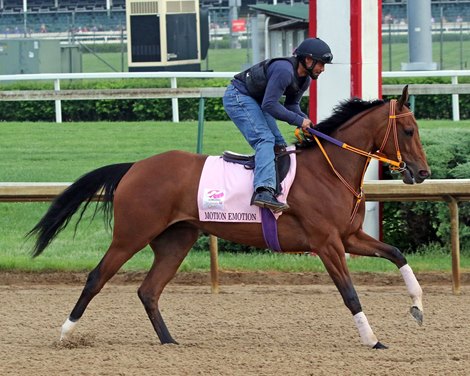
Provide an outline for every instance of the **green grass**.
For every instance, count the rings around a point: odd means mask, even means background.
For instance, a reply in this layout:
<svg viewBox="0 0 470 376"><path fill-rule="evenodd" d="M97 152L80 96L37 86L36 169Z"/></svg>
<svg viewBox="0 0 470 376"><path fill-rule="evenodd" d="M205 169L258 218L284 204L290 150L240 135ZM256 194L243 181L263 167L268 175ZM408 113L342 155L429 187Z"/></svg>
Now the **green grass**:
<svg viewBox="0 0 470 376"><path fill-rule="evenodd" d="M319 257L308 254L279 254L265 252L267 253L244 254L222 253L219 256L219 264L223 270L238 271L266 271L289 272L325 272L325 269ZM416 272L438 271L445 272L451 272L451 256L438 252L421 255L410 255L406 257ZM395 265L390 262L383 259L364 257L350 257L348 260L349 269L353 272L393 272L397 270ZM208 255L202 252L193 252L182 266L181 271L199 270L208 271L210 267L209 259ZM462 270L470 270L470 257L463 257L461 260L461 266Z"/></svg>
<svg viewBox="0 0 470 376"><path fill-rule="evenodd" d="M82 54L82 64L83 72L91 73L94 72L115 72L113 71L122 72L120 71L127 72L128 70L127 57L127 53L122 54L117 52L108 53L98 53L95 55L90 53L86 53ZM103 59L106 63L102 62Z"/></svg>
<svg viewBox="0 0 470 376"><path fill-rule="evenodd" d="M454 128L457 129L470 129L470 120L464 120L457 122L450 120L418 120L419 130L432 129L436 129L436 128L449 130Z"/></svg>
<svg viewBox="0 0 470 376"><path fill-rule="evenodd" d="M251 50L247 56L247 49L237 49L233 50L223 49L210 49L208 52L208 58L203 62L201 66L203 70L211 70L217 72L237 72L243 70L252 63L251 58Z"/></svg>
<svg viewBox="0 0 470 376"><path fill-rule="evenodd" d="M211 70L217 72L233 72L240 71L251 64L251 50L247 54L247 49L209 49L208 54L208 58L201 63L201 70ZM461 69L460 52L460 45L458 41L446 41L443 45L443 69L450 70L457 69ZM409 61L408 46L406 43L396 43L391 45L392 51L392 71L401 71L401 63ZM113 70L92 54L83 54L83 72L109 72ZM122 71L121 53L99 53L100 58L103 59L117 71ZM385 37L383 41L382 63L384 72L389 70L389 46ZM470 64L469 47L470 43L468 40L463 43L463 55L464 69L467 69ZM433 42L433 62L440 63L440 46L438 42ZM124 71L127 71L127 52L124 55Z"/></svg>
<svg viewBox="0 0 470 376"><path fill-rule="evenodd" d="M447 41L443 43L443 65L438 69L453 70L461 70L460 51L460 45L458 41ZM405 63L409 61L408 44L404 43L399 43L395 44L392 44L392 71L401 71L401 63ZM389 46L384 38L382 58L383 58L383 71L388 71L390 58L389 55ZM433 42L433 51L432 56L433 62L440 64L440 46L439 42ZM470 57L468 53L470 44L469 40L463 43L463 63L466 65L470 64ZM463 69L469 69L465 65Z"/></svg>
<svg viewBox="0 0 470 376"><path fill-rule="evenodd" d="M1 123L0 152L0 181L20 181L43 182L53 181L66 182L74 180L83 173L106 164L136 161L161 152L174 149L196 152L198 126L196 122L166 123L141 122L131 123L116 122L112 123ZM209 154L219 154L225 149L231 149L241 152L249 152L250 148L234 125L227 122L212 122L205 124L204 153ZM283 126L283 129L293 132L293 127Z"/></svg>
<svg viewBox="0 0 470 376"><path fill-rule="evenodd" d="M206 70L218 72L230 72L241 71L246 64L250 64L252 60L247 60L247 53L246 49L231 50L227 49L210 49L208 53L208 58L201 63L201 70ZM84 72L99 72L128 71L127 58L127 53L124 53L124 70L122 70L122 57L121 53L113 52L111 53L99 53L97 58L94 54L86 53L82 55L82 64ZM107 64L103 63L99 58L103 59Z"/></svg>
<svg viewBox="0 0 470 376"><path fill-rule="evenodd" d="M106 164L138 160L171 149L196 151L197 122L186 122L178 124L144 122L134 123L0 123L0 181L11 182L17 181L34 182L48 181L69 182L86 172ZM2 233L0 240L0 269L43 270L89 270L95 266L109 245L111 236L104 226L100 216L90 223L92 209L88 211L75 236L73 222L40 257L33 260L29 257L32 241L25 241L24 236L46 211L49 203L0 203L0 226ZM323 266L317 257L298 255L256 254L252 255L220 253L220 267L225 270L238 270L307 271L324 271ZM229 122L207 122L205 126L204 153L216 155L228 148L238 152L251 152L249 147L233 124ZM449 254L434 252L425 256L409 255L410 262L416 271L450 271L451 263ZM368 258L352 258L349 262L352 271L392 271L396 268L387 261ZM209 270L209 253L192 251L181 267L182 271ZM124 266L124 270L147 270L152 262L151 252L147 249L138 254ZM436 127L450 129L456 128L470 128L470 121L419 121L422 130ZM293 128L284 124L279 125L287 140L293 140ZM470 256L462 254L461 259L462 270L470 269Z"/></svg>
<svg viewBox="0 0 470 376"><path fill-rule="evenodd" d="M133 162L161 152L174 149L196 152L198 126L196 122L171 123L167 122L143 122L127 123L123 122L95 123L0 123L0 181L59 182L71 182L84 173L103 165L122 162ZM206 122L204 130L203 153L217 155L227 149L242 153L250 153L251 149L232 122ZM446 120L427 121L422 119L419 123L422 130L436 127L450 129L457 127L470 129L470 120L457 122ZM294 140L293 132L294 128L285 124L280 124L281 130L287 140Z"/></svg>

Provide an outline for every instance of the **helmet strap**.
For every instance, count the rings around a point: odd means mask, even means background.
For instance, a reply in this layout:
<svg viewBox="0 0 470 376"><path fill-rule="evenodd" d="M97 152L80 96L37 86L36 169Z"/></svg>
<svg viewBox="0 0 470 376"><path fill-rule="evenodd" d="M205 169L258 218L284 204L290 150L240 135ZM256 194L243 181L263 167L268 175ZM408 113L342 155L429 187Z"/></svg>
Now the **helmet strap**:
<svg viewBox="0 0 470 376"><path fill-rule="evenodd" d="M311 79L316 80L318 79L318 75L315 74L313 70L318 62L318 60L313 60L313 62L311 66L307 68L305 56L300 59L300 62L307 72L307 73Z"/></svg>

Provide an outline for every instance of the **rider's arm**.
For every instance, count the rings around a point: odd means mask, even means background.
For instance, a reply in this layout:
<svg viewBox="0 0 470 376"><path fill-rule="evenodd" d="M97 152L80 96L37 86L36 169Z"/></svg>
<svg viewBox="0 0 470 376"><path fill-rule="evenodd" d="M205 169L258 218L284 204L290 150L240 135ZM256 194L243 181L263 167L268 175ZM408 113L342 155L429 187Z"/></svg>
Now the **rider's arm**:
<svg viewBox="0 0 470 376"><path fill-rule="evenodd" d="M308 117L305 113L303 113L300 107L300 102L304 93L309 87L310 83L310 79L306 78L304 82L304 85L302 86L300 91L294 95L286 95L286 97L284 103L285 108L286 108L290 111L294 112L305 118L309 118Z"/></svg>
<svg viewBox="0 0 470 376"><path fill-rule="evenodd" d="M268 68L267 77L268 75L268 82L261 107L263 111L265 111L278 120L284 121L292 125L301 126L305 117L295 111L291 111L279 102L280 98L283 96L286 89L291 83L294 78L294 74L292 65L290 62L281 60L272 63Z"/></svg>

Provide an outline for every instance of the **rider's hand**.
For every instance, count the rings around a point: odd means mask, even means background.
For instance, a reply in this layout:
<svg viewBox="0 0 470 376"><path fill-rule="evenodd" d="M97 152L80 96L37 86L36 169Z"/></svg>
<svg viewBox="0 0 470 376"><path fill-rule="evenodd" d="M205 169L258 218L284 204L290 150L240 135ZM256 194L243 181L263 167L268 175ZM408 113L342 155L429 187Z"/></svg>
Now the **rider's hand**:
<svg viewBox="0 0 470 376"><path fill-rule="evenodd" d="M310 119L306 118L304 118L302 123L301 127L304 132L308 130L306 129L313 127L313 124Z"/></svg>

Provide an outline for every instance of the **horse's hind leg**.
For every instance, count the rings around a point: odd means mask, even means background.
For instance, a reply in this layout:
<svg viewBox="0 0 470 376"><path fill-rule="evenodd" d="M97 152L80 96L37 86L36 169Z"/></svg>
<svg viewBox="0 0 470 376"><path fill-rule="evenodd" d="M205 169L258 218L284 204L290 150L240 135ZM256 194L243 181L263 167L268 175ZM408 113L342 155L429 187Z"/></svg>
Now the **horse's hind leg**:
<svg viewBox="0 0 470 376"><path fill-rule="evenodd" d="M159 311L158 302L162 291L169 281L173 278L182 262L197 239L199 233L198 229L187 223L180 223L172 226L167 229L150 243L155 255L153 265L138 291L138 295L142 302L159 339L162 344L177 343L171 336Z"/></svg>
<svg viewBox="0 0 470 376"><path fill-rule="evenodd" d="M125 246L119 242L113 240L107 252L95 269L89 273L88 277L83 290L77 302L68 318L62 326L61 335L61 340L65 340L69 339L78 321L82 316L86 308L92 299L97 295L108 280L113 277L125 262L129 260L134 254L147 245L143 243L132 248Z"/></svg>
<svg viewBox="0 0 470 376"><path fill-rule="evenodd" d="M399 268L412 301L412 305L410 309L410 313L421 326L423 322L422 289L404 255L397 248L379 241L373 238L361 230L350 236L346 243L347 250L352 253L363 256L376 257L384 258L392 262Z"/></svg>

